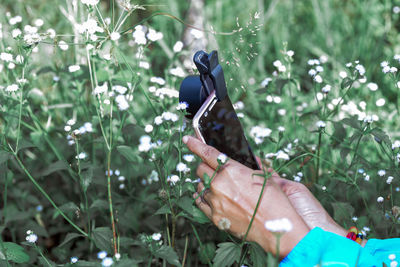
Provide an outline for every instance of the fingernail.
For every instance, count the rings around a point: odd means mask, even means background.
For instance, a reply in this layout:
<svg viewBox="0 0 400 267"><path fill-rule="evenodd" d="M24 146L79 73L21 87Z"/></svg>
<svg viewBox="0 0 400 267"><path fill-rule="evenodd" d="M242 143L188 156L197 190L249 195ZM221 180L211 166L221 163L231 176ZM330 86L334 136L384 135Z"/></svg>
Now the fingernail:
<svg viewBox="0 0 400 267"><path fill-rule="evenodd" d="M188 136L184 136L182 139L183 143L185 143L185 145L188 141L189 137Z"/></svg>

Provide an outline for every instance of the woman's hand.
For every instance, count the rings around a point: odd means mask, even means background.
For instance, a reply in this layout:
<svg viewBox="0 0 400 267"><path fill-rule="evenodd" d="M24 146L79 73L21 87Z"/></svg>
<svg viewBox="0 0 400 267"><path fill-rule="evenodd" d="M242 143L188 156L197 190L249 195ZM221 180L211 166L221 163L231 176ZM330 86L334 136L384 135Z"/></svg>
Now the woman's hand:
<svg viewBox="0 0 400 267"><path fill-rule="evenodd" d="M264 172L253 170L229 158L227 163L220 169L211 182L209 189L206 189L203 198L197 195L203 191L205 185L201 182L198 187L198 192L195 196L197 205L220 229L228 231L240 238L243 238L248 227L259 197L264 180L262 176L258 176ZM276 253L276 237L264 227L266 221L284 218L289 219L293 225L293 229L281 237L279 252L280 257L285 257L304 236L308 233L310 229L296 211L286 196L272 178L268 179L260 203L260 205L247 238L247 240L259 243L266 251ZM205 144L193 137L185 136L183 140L191 151L200 157L204 161L197 167L197 174L204 181L204 174L212 177L218 165L217 158L221 153L214 148Z"/></svg>

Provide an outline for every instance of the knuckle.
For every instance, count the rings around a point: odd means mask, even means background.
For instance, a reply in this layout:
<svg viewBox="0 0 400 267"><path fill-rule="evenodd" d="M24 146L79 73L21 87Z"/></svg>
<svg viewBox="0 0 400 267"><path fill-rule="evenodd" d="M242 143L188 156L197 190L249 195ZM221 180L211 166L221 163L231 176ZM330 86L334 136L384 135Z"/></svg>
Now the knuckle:
<svg viewBox="0 0 400 267"><path fill-rule="evenodd" d="M215 149L209 146L205 146L202 150L201 155L205 158L209 158L212 154L214 150Z"/></svg>

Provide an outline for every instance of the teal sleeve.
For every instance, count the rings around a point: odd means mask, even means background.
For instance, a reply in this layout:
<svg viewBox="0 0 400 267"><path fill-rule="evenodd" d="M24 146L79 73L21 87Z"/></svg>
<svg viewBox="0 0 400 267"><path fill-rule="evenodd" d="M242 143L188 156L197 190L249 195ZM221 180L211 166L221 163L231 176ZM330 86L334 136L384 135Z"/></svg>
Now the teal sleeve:
<svg viewBox="0 0 400 267"><path fill-rule="evenodd" d="M280 263L279 267L300 266L346 266L351 267L355 266L360 267L372 267L374 266L381 267L384 261L389 266L394 266L389 258L393 254L396 260L400 262L400 238L393 239L379 240L375 239L369 240L364 248L357 243L351 240L333 233L325 231L320 228L316 227L309 232Z"/></svg>

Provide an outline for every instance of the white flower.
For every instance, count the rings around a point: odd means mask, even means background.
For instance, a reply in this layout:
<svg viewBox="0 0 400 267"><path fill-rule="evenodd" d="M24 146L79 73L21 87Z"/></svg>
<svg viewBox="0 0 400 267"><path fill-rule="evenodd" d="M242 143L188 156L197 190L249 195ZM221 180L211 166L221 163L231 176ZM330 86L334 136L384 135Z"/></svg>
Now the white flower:
<svg viewBox="0 0 400 267"><path fill-rule="evenodd" d="M110 39L113 41L115 41L119 40L121 36L120 33L116 32L112 32L110 35Z"/></svg>
<svg viewBox="0 0 400 267"><path fill-rule="evenodd" d="M194 36L196 38L194 39L199 39L203 37L203 32L199 30L195 29L192 28L190 32L190 34Z"/></svg>
<svg viewBox="0 0 400 267"><path fill-rule="evenodd" d="M162 236L161 233L153 233L152 235L152 239L156 241L159 241L160 240Z"/></svg>
<svg viewBox="0 0 400 267"><path fill-rule="evenodd" d="M392 150L396 149L394 148L399 148L400 146L400 141L399 140L395 140L392 145Z"/></svg>
<svg viewBox="0 0 400 267"><path fill-rule="evenodd" d="M61 40L58 44L59 48L64 51L68 50L69 46L65 41Z"/></svg>
<svg viewBox="0 0 400 267"><path fill-rule="evenodd" d="M380 65L382 68L388 66L389 66L389 65L388 61L382 61L380 64Z"/></svg>
<svg viewBox="0 0 400 267"><path fill-rule="evenodd" d="M366 226L364 226L363 229L365 232L369 232L370 230L370 228Z"/></svg>
<svg viewBox="0 0 400 267"><path fill-rule="evenodd" d="M117 102L118 107L121 111L125 110L129 108L129 103L127 101L125 96L123 95L119 95L115 98L116 104Z"/></svg>
<svg viewBox="0 0 400 267"><path fill-rule="evenodd" d="M80 66L78 65L72 65L68 67L70 73L71 72L72 73L77 71L80 70Z"/></svg>
<svg viewBox="0 0 400 267"><path fill-rule="evenodd" d="M135 28L135 30L132 35L134 39L135 42L140 45L145 45L147 42L147 38L146 40L144 28L142 25L137 25Z"/></svg>
<svg viewBox="0 0 400 267"><path fill-rule="evenodd" d="M115 257L117 261L121 258L121 254L119 253L117 253L116 252Z"/></svg>
<svg viewBox="0 0 400 267"><path fill-rule="evenodd" d="M272 79L268 77L266 78L262 81L260 85L262 86L260 87L267 87L270 81L271 83Z"/></svg>
<svg viewBox="0 0 400 267"><path fill-rule="evenodd" d="M161 32L157 32L153 29L150 28L147 34L147 38L152 41L154 42L155 41L159 40L163 38L163 34Z"/></svg>
<svg viewBox="0 0 400 267"><path fill-rule="evenodd" d="M270 220L265 222L265 227L268 231L275 232L283 233L291 231L293 228L293 226L291 222L286 218L281 218L283 219Z"/></svg>
<svg viewBox="0 0 400 267"><path fill-rule="evenodd" d="M12 17L9 21L10 25L14 25L18 23L22 22L22 17L18 15L19 16Z"/></svg>
<svg viewBox="0 0 400 267"><path fill-rule="evenodd" d="M22 34L22 31L18 28L14 29L12 31L12 37L15 38L16 38Z"/></svg>
<svg viewBox="0 0 400 267"><path fill-rule="evenodd" d="M107 82L104 82L103 85L97 85L94 90L93 93L95 95L97 95L107 92L108 88L108 86Z"/></svg>
<svg viewBox="0 0 400 267"><path fill-rule="evenodd" d="M162 124L163 120L161 116L156 116L154 120L154 122L157 126L158 125Z"/></svg>
<svg viewBox="0 0 400 267"><path fill-rule="evenodd" d="M278 129L279 132L284 132L285 130L286 129L282 126L279 126Z"/></svg>
<svg viewBox="0 0 400 267"><path fill-rule="evenodd" d="M325 92L325 94L329 93L331 89L331 85L328 84L326 85L321 89L324 94Z"/></svg>
<svg viewBox="0 0 400 267"><path fill-rule="evenodd" d="M381 98L376 101L376 106L380 107L385 105L385 99Z"/></svg>
<svg viewBox="0 0 400 267"><path fill-rule="evenodd" d="M186 110L186 109L188 106L187 102L179 102L179 103L176 108L178 110Z"/></svg>
<svg viewBox="0 0 400 267"><path fill-rule="evenodd" d="M327 187L326 189L326 186L322 186L322 190L325 191L326 191Z"/></svg>
<svg viewBox="0 0 400 267"><path fill-rule="evenodd" d="M19 88L17 84L10 84L12 85L8 85L5 90L7 92L14 92L18 90Z"/></svg>
<svg viewBox="0 0 400 267"><path fill-rule="evenodd" d="M320 128L325 128L326 127L326 123L323 121L318 121L316 124L317 127Z"/></svg>
<svg viewBox="0 0 400 267"><path fill-rule="evenodd" d="M88 155L84 152L79 153L75 158L78 159L85 159L87 156Z"/></svg>
<svg viewBox="0 0 400 267"><path fill-rule="evenodd" d="M118 179L119 182L124 182L126 178L123 176L119 176Z"/></svg>
<svg viewBox="0 0 400 267"><path fill-rule="evenodd" d="M195 158L194 155L190 154L185 154L184 156L183 154L183 159L188 162L193 162Z"/></svg>
<svg viewBox="0 0 400 267"><path fill-rule="evenodd" d="M217 158L222 164L226 163L226 162L228 158L226 154L221 153Z"/></svg>
<svg viewBox="0 0 400 267"><path fill-rule="evenodd" d="M282 64L280 60L277 60L273 62L273 64L276 68L280 68L278 67L282 66Z"/></svg>
<svg viewBox="0 0 400 267"><path fill-rule="evenodd" d="M358 218L355 216L351 218L353 219L352 220L355 222L357 222Z"/></svg>
<svg viewBox="0 0 400 267"><path fill-rule="evenodd" d="M125 188L125 184L120 184L119 187L120 190L123 190Z"/></svg>
<svg viewBox="0 0 400 267"><path fill-rule="evenodd" d="M321 66L316 66L316 71L319 72L323 72L324 70L325 69Z"/></svg>
<svg viewBox="0 0 400 267"><path fill-rule="evenodd" d="M150 80L150 82L156 83L162 86L163 85L165 85L165 80L163 78L159 77L151 77Z"/></svg>
<svg viewBox="0 0 400 267"><path fill-rule="evenodd" d="M102 259L106 258L107 254L107 252L105 251L101 251L97 253L97 255L98 259Z"/></svg>
<svg viewBox="0 0 400 267"><path fill-rule="evenodd" d="M375 91L378 90L378 85L375 83L368 83L367 86L371 91Z"/></svg>
<svg viewBox="0 0 400 267"><path fill-rule="evenodd" d="M384 200L385 199L381 196L380 195L377 199L378 204L379 203L382 203Z"/></svg>
<svg viewBox="0 0 400 267"><path fill-rule="evenodd" d="M70 260L73 265L75 263L78 262L78 258L76 257L71 257Z"/></svg>
<svg viewBox="0 0 400 267"><path fill-rule="evenodd" d="M326 63L328 61L328 57L326 55L322 55L322 57L321 55L319 59L322 64Z"/></svg>
<svg viewBox="0 0 400 267"><path fill-rule="evenodd" d="M183 43L181 41L177 41L173 47L173 51L176 53L177 53L181 51L183 47Z"/></svg>
<svg viewBox="0 0 400 267"><path fill-rule="evenodd" d="M144 69L149 69L150 68L150 64L148 62L144 61L140 61L139 63L139 67L143 68Z"/></svg>
<svg viewBox="0 0 400 267"><path fill-rule="evenodd" d="M296 175L293 177L294 181L299 182L300 182L302 178L299 176Z"/></svg>
<svg viewBox="0 0 400 267"><path fill-rule="evenodd" d="M390 68L391 70L390 66L384 66L382 70L383 73L387 73L390 72Z"/></svg>
<svg viewBox="0 0 400 267"><path fill-rule="evenodd" d="M391 67L390 70L391 73L393 73L397 72L398 69L395 67Z"/></svg>
<svg viewBox="0 0 400 267"><path fill-rule="evenodd" d="M324 82L323 81L322 77L319 75L315 75L317 76L313 76L315 77L313 78L315 82L320 83Z"/></svg>
<svg viewBox="0 0 400 267"><path fill-rule="evenodd" d="M365 72L365 69L363 65L359 64L358 63L355 67L355 68L359 73L361 76L364 76Z"/></svg>
<svg viewBox="0 0 400 267"><path fill-rule="evenodd" d="M170 181L172 185L175 185L178 181L179 183L180 179L179 176L175 175L173 175L166 180L169 181Z"/></svg>
<svg viewBox="0 0 400 267"><path fill-rule="evenodd" d="M170 69L170 73L175 76L180 77L185 77L185 73L183 69L181 67L178 67Z"/></svg>
<svg viewBox="0 0 400 267"><path fill-rule="evenodd" d="M365 181L369 181L370 180L370 176L368 175L367 174L364 178Z"/></svg>
<svg viewBox="0 0 400 267"><path fill-rule="evenodd" d="M294 51L290 50L289 49L286 53L289 57L293 57L294 53Z"/></svg>
<svg viewBox="0 0 400 267"><path fill-rule="evenodd" d="M282 65L278 67L278 71L281 72L286 72L286 67L283 65Z"/></svg>
<svg viewBox="0 0 400 267"><path fill-rule="evenodd" d="M21 55L17 55L16 58L16 62L20 64L22 64L24 61L24 57Z"/></svg>
<svg viewBox="0 0 400 267"><path fill-rule="evenodd" d="M276 155L275 153L276 159L290 160L288 159L290 159L288 154L281 150L277 151Z"/></svg>
<svg viewBox="0 0 400 267"><path fill-rule="evenodd" d="M386 181L387 184L391 184L394 178L393 176L388 176L387 180Z"/></svg>
<svg viewBox="0 0 400 267"><path fill-rule="evenodd" d="M400 13L400 7L398 6L394 6L393 9L393 13L397 14Z"/></svg>
<svg viewBox="0 0 400 267"><path fill-rule="evenodd" d="M386 175L386 171L384 170L379 170L378 173L379 176L384 177L382 176Z"/></svg>
<svg viewBox="0 0 400 267"><path fill-rule="evenodd" d="M33 243L37 243L36 242L38 238L39 237L30 230L27 231L26 241L33 244Z"/></svg>
<svg viewBox="0 0 400 267"><path fill-rule="evenodd" d="M344 71L340 71L339 74L339 76L343 79L347 77L347 73Z"/></svg>
<svg viewBox="0 0 400 267"><path fill-rule="evenodd" d="M80 33L83 33L87 31L90 35L94 35L97 32L103 32L104 30L100 27L98 25L96 20L91 18L88 18L87 22L86 20L82 25L76 24L78 25L75 25Z"/></svg>
<svg viewBox="0 0 400 267"><path fill-rule="evenodd" d="M112 85L112 90L115 91L116 91L120 94L123 95L121 94L125 94L128 89L126 87L119 85L114 85L113 87Z"/></svg>
<svg viewBox="0 0 400 267"><path fill-rule="evenodd" d="M179 162L176 167L176 170L179 172L184 172L188 169L186 164L185 163Z"/></svg>
<svg viewBox="0 0 400 267"><path fill-rule="evenodd" d="M99 2L99 0L81 0L82 4L90 5L93 6L98 4Z"/></svg>
<svg viewBox="0 0 400 267"><path fill-rule="evenodd" d="M314 76L318 73L317 72L315 69L310 69L308 72L309 75L313 77Z"/></svg>
<svg viewBox="0 0 400 267"><path fill-rule="evenodd" d="M103 259L101 263L103 267L108 267L112 265L113 263L113 259L111 257L107 257Z"/></svg>
<svg viewBox="0 0 400 267"><path fill-rule="evenodd" d="M153 131L153 126L148 124L149 125L146 125L144 130L145 130L146 133L149 133Z"/></svg>
<svg viewBox="0 0 400 267"><path fill-rule="evenodd" d="M13 60L13 55L9 53L3 52L0 54L0 59L6 62L9 62Z"/></svg>

